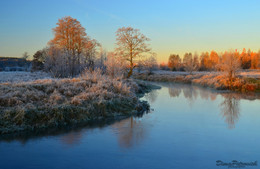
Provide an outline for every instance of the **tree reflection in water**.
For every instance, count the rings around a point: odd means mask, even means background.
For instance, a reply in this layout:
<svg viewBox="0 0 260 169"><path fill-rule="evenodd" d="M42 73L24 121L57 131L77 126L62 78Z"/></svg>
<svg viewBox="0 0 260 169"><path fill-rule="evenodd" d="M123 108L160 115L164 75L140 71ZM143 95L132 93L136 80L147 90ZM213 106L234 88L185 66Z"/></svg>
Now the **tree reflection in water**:
<svg viewBox="0 0 260 169"><path fill-rule="evenodd" d="M157 90L152 90L152 91L148 93L145 95L145 99L149 101L150 103L154 103L157 98L158 94Z"/></svg>
<svg viewBox="0 0 260 169"><path fill-rule="evenodd" d="M177 87L171 86L169 86L168 90L170 97L179 97L180 93L181 93L181 89Z"/></svg>
<svg viewBox="0 0 260 169"><path fill-rule="evenodd" d="M118 141L120 146L125 148L129 148L142 142L147 136L147 134L152 125L151 125L146 121L142 121L142 119L137 117L132 117L125 119L112 124L112 128L115 129L116 133L118 137ZM219 104L220 112L225 121L228 125L228 128L232 129L235 128L235 124L239 119L240 114L239 110L240 104L238 95L230 93L218 93L225 99ZM169 95L172 97L178 97L183 91L183 96L191 103L195 101L199 95L201 99L210 100L215 100L218 94L202 88L196 86L184 85L169 85L168 88ZM68 134L63 137L63 142L69 145L73 145L79 143L82 136L81 136L80 132L73 132ZM145 96L147 100L149 100L152 104L156 99L158 95L156 89Z"/></svg>
<svg viewBox="0 0 260 169"><path fill-rule="evenodd" d="M224 101L218 106L220 107L222 116L225 120L225 121L230 129L235 128L235 124L239 119L240 113L239 108L240 110L240 104L239 100L235 98L232 94L226 94L222 96L224 96Z"/></svg>
<svg viewBox="0 0 260 169"><path fill-rule="evenodd" d="M80 144L80 142L82 138L82 132L80 131L76 131L78 132L71 132L61 137L61 139L62 143L63 143L70 146L75 145L77 145L79 142Z"/></svg>
<svg viewBox="0 0 260 169"><path fill-rule="evenodd" d="M189 85L183 84L169 84L165 86L168 87L168 90L170 97L179 97L181 93L182 92L183 92L183 96L189 101L191 108L193 103L197 98L199 94L201 99L214 101L217 97L217 95L221 95L224 99L224 101L219 105L220 111L220 113L225 120L225 121L230 129L235 128L235 124L239 119L240 112L239 109L240 105L239 98L239 94L231 93L220 93L212 92L212 90L207 89L196 86Z"/></svg>
<svg viewBox="0 0 260 169"><path fill-rule="evenodd" d="M194 101L194 99L195 101L198 95L198 92L195 86L178 84L172 84L168 86L168 92L170 97L179 97L182 91L184 96L187 100L188 100L191 107L192 107L192 105Z"/></svg>
<svg viewBox="0 0 260 169"><path fill-rule="evenodd" d="M118 141L120 146L125 148L129 148L133 146L138 144L145 139L148 131L148 129L152 126L147 123L142 121L140 118L131 117L116 123L111 126L117 131Z"/></svg>

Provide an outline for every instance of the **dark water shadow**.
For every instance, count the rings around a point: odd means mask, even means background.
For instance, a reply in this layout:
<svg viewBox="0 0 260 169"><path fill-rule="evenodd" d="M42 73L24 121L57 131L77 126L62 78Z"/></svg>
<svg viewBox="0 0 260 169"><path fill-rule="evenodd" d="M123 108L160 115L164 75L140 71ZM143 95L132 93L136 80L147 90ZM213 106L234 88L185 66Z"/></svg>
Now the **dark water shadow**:
<svg viewBox="0 0 260 169"><path fill-rule="evenodd" d="M138 119L143 117L143 115L148 113L151 111L146 111L146 112L131 116L120 116L116 118L103 119L90 121L86 124L80 124L53 128L44 129L40 129L36 131L26 131L9 134L1 135L0 138L0 142L10 142L17 141L25 145L28 141L40 139L46 137L59 136L63 136L63 143L66 144L70 145L71 144L75 144L80 141L81 137L81 133L87 133L87 132L97 128L102 129L106 127L123 121L129 119L134 118Z"/></svg>

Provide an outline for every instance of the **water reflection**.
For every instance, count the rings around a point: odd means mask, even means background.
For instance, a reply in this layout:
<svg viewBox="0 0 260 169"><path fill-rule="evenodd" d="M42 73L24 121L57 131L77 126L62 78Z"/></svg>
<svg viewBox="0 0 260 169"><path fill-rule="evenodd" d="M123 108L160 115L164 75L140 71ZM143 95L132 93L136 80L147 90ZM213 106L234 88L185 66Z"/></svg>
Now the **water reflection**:
<svg viewBox="0 0 260 169"><path fill-rule="evenodd" d="M129 148L140 143L145 139L149 129L151 127L148 123L143 121L139 118L130 117L130 118L123 120L112 125L112 126L115 130L117 134L118 140L120 146L125 148Z"/></svg>
<svg viewBox="0 0 260 169"><path fill-rule="evenodd" d="M184 97L188 100L190 106L191 108L193 103L197 98L198 94L198 90L197 92L196 87L192 87L189 85L173 84L169 84L168 88L168 92L170 97L179 97L182 92L183 92Z"/></svg>
<svg viewBox="0 0 260 169"><path fill-rule="evenodd" d="M131 126L128 125L128 122L131 118L122 117L121 120L119 117L117 120L113 119L104 120L100 120L89 122L90 123L83 125L85 124L75 126L71 126L45 129L36 131L30 131L15 133L16 134L2 135L0 137L0 142L3 141L8 142L17 141L24 145L29 141L32 140L38 140L38 139L50 137L55 136L59 136L60 138L61 143L62 143L68 146L72 146L76 145L82 141L83 137L83 132L85 137L86 136L95 129L99 128L100 130L104 129L109 126L114 124L115 126L119 125L131 127L134 128L131 130L133 130L137 127L142 125L138 124L138 119L142 117L143 113L139 115L134 117L133 116L131 121L133 121Z"/></svg>
<svg viewBox="0 0 260 169"><path fill-rule="evenodd" d="M157 90L152 90L152 91L148 93L144 96L146 100L148 100L150 103L154 103L156 100L158 96L158 94Z"/></svg>
<svg viewBox="0 0 260 169"><path fill-rule="evenodd" d="M170 97L178 97L181 95L183 95L185 99L189 102L191 107L195 100L199 97L202 98L200 99L215 101L218 95L221 95L224 100L219 105L220 112L221 116L225 119L225 121L230 129L235 128L235 123L238 122L240 113L240 95L236 93L218 93L209 89L201 88L201 87L183 84L159 84L168 87L168 92Z"/></svg>
<svg viewBox="0 0 260 169"><path fill-rule="evenodd" d="M172 87L174 86L170 87L169 86L168 90L170 97L179 97L179 96L181 93L181 89L177 87Z"/></svg>
<svg viewBox="0 0 260 169"><path fill-rule="evenodd" d="M235 128L235 123L238 121L240 113L239 108L240 110L240 104L239 100L235 98L232 94L226 94L224 95L223 95L225 99L224 100L220 105L222 117L226 120L225 121L230 129Z"/></svg>
<svg viewBox="0 0 260 169"><path fill-rule="evenodd" d="M84 132L78 131L73 131L75 132L70 132L61 137L61 142L66 145L71 146L76 145L80 143L83 137L82 134Z"/></svg>
<svg viewBox="0 0 260 169"><path fill-rule="evenodd" d="M75 126L60 128L55 128L34 132L23 132L11 135L5 135L0 137L0 141L10 142L15 141L19 141L22 145L26 145L27 142L31 140L36 140L40 139L54 136L58 136L59 138L58 140L64 145L71 147L81 144L83 139L87 139L86 138L90 132L91 133L97 128L104 131L107 127L111 127L116 135L116 139L118 140L120 147L126 148L130 148L142 142L146 137L150 128L154 125L148 122L150 121L142 121L142 116L145 114L141 114L137 116L133 116L128 118L122 117L122 119L114 120L113 119L109 120L102 120L90 123L86 125L80 126ZM154 96L156 95L151 95Z"/></svg>

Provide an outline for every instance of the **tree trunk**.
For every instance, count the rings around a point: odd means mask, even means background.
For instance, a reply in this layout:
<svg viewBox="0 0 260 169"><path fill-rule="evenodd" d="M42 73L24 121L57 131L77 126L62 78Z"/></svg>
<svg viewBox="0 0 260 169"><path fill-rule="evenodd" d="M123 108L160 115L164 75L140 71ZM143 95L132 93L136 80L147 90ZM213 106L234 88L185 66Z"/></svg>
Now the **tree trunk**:
<svg viewBox="0 0 260 169"><path fill-rule="evenodd" d="M233 72L231 70L229 73L229 87L231 90L232 86L232 76Z"/></svg>
<svg viewBox="0 0 260 169"><path fill-rule="evenodd" d="M131 67L128 73L127 78L130 78L133 72L133 67Z"/></svg>
<svg viewBox="0 0 260 169"><path fill-rule="evenodd" d="M131 51L130 54L131 52L130 61L130 69L128 73L127 78L130 78L133 72L133 67L134 69L133 64L133 60L132 53L132 49Z"/></svg>

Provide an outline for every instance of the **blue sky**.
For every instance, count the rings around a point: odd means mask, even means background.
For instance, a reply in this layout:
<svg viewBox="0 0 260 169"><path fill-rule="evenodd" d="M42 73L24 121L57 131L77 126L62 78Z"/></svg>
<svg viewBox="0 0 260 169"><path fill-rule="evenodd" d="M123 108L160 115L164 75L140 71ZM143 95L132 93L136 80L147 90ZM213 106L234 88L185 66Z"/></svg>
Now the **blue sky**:
<svg viewBox="0 0 260 169"><path fill-rule="evenodd" d="M38 50L44 48L49 40L53 38L52 30L56 25L57 20L65 16L70 16L79 20L86 29L87 34L100 42L107 51L113 50L115 46L115 33L118 28L124 26L130 26L140 29L142 33L151 39L150 43L153 51L157 53L157 57L159 61L167 61L169 55L173 53L182 55L186 52L198 52L215 50L218 52L231 49L237 49L241 51L244 48L249 48L254 51L260 50L260 1L256 0L173 0L133 0L129 1L117 0L52 0L37 1L35 0L0 0L0 56L20 57L27 50L31 56Z"/></svg>

